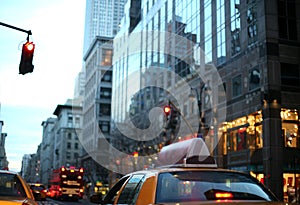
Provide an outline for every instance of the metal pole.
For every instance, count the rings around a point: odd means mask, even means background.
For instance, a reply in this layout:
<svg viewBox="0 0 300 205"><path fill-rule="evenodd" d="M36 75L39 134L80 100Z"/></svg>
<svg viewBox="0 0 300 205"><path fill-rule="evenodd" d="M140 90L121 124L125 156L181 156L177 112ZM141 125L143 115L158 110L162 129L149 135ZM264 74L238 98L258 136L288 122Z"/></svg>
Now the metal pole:
<svg viewBox="0 0 300 205"><path fill-rule="evenodd" d="M205 84L203 83L200 88L200 94L199 94L197 89L193 88L190 88L195 91L197 100L197 103L199 111L199 123L197 135L199 136L197 136L198 138L201 134L203 139L204 138L203 133L204 135L203 130L204 130L203 127L204 127L203 124L204 124L202 118L203 113L202 112L202 99L203 89L205 88Z"/></svg>
<svg viewBox="0 0 300 205"><path fill-rule="evenodd" d="M10 25L6 24L2 22L0 22L0 25L3 26L13 29L23 32L27 33L28 35L32 35L32 34L31 30L26 30Z"/></svg>

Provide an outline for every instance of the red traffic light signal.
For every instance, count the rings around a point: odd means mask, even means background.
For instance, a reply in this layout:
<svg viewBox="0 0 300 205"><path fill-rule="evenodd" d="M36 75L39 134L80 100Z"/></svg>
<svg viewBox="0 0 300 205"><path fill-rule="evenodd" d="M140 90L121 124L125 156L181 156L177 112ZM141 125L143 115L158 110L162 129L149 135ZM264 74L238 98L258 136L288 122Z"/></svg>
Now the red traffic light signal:
<svg viewBox="0 0 300 205"><path fill-rule="evenodd" d="M33 72L34 65L32 63L35 46L36 45L31 42L27 41L27 42L23 44L22 51L21 60L19 66L19 73L24 75L25 74L31 72Z"/></svg>
<svg viewBox="0 0 300 205"><path fill-rule="evenodd" d="M138 152L134 151L136 152L133 152L133 157L135 157L135 158L139 156Z"/></svg>
<svg viewBox="0 0 300 205"><path fill-rule="evenodd" d="M165 105L167 106L164 106L163 110L166 116L168 116L169 115L171 111L171 107L169 105Z"/></svg>

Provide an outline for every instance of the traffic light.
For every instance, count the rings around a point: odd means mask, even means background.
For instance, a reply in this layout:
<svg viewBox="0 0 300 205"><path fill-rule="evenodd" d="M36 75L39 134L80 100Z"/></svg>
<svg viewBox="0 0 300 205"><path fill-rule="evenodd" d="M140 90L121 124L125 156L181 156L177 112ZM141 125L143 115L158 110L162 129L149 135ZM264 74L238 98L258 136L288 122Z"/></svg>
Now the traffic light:
<svg viewBox="0 0 300 205"><path fill-rule="evenodd" d="M176 106L172 105L165 105L163 109L163 110L165 114L165 128L168 129L176 129L176 127L177 127L180 115L180 112Z"/></svg>
<svg viewBox="0 0 300 205"><path fill-rule="evenodd" d="M179 117L180 113L174 108L172 110L171 108L170 121L170 126L175 129L178 123L179 119Z"/></svg>
<svg viewBox="0 0 300 205"><path fill-rule="evenodd" d="M23 75L30 72L30 73L33 72L34 65L32 63L35 46L36 45L31 42L27 41L27 42L23 44L22 50L21 61L20 59L19 70L19 74L23 74Z"/></svg>
<svg viewBox="0 0 300 205"><path fill-rule="evenodd" d="M136 158L140 155L139 154L136 150L135 152L132 153L134 154L132 154L134 158Z"/></svg>
<svg viewBox="0 0 300 205"><path fill-rule="evenodd" d="M169 105L165 105L167 106L164 106L163 110L166 116L169 116L171 111L171 107Z"/></svg>

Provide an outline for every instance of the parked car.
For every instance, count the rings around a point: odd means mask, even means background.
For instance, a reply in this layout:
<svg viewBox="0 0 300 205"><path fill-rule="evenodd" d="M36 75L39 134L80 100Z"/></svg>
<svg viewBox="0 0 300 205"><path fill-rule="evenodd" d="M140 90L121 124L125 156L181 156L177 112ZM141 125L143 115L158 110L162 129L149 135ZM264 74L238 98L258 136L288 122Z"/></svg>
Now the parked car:
<svg viewBox="0 0 300 205"><path fill-rule="evenodd" d="M42 184L38 183L29 183L30 188L34 196L35 200L39 201L44 200L46 200L47 195L47 191L46 187Z"/></svg>
<svg viewBox="0 0 300 205"><path fill-rule="evenodd" d="M202 139L195 139L181 143L175 143L163 148L159 156L160 165L168 164L164 166L151 169L134 172L126 175L122 178L112 187L104 198L93 196L90 198L92 203L111 204L134 204L138 205L155 204L214 204L218 203L235 204L287 204L279 202L277 198L262 184L249 174L241 172L217 168L213 158L209 156L209 152ZM172 161L177 163L171 164Z"/></svg>
<svg viewBox="0 0 300 205"><path fill-rule="evenodd" d="M0 204L3 205L9 204L10 205L19 205L17 204L26 205L38 205L36 201L35 202L34 197L28 185L24 179L17 173L12 171L0 170Z"/></svg>

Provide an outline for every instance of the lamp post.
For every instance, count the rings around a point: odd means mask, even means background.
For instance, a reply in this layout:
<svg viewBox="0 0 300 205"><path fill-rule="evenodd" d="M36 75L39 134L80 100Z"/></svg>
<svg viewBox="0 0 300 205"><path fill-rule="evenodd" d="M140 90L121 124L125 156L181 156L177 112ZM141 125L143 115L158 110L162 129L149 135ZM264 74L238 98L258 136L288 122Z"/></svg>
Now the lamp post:
<svg viewBox="0 0 300 205"><path fill-rule="evenodd" d="M191 87L191 92L189 96L190 99L193 100L195 99L195 96L192 91L194 91L196 94L197 105L199 110L199 124L198 128L197 137L199 137L203 138L204 133L205 129L205 119L203 115L202 106L203 91L207 92L208 91L211 89L205 85L207 84L203 83L200 87L200 94L196 88Z"/></svg>

